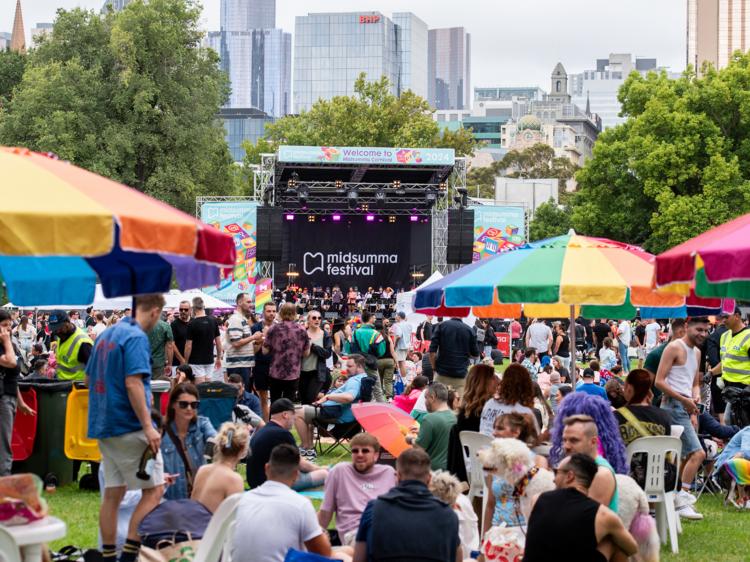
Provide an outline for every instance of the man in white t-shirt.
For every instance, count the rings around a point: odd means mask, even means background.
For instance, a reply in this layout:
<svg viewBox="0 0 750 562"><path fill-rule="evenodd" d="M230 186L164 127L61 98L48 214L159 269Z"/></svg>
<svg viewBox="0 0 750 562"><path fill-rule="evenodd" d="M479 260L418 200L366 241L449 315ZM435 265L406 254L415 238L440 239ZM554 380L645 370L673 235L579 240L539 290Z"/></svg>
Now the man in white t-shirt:
<svg viewBox="0 0 750 562"><path fill-rule="evenodd" d="M661 327L659 323L657 323L655 319L650 319L648 324L646 326L646 330L645 353L646 357L658 344L658 338L661 331Z"/></svg>
<svg viewBox="0 0 750 562"><path fill-rule="evenodd" d="M543 319L538 319L527 329L526 340L526 348L532 347L536 349L540 358L544 357L552 343L553 338L551 330L545 323Z"/></svg>
<svg viewBox="0 0 750 562"><path fill-rule="evenodd" d="M321 527L328 528L335 512L336 520L336 529L342 544L353 547L362 514L369 501L387 492L398 484L395 470L391 466L376 464L380 450L379 440L370 433L358 433L350 442L352 463L345 462L335 465L328 474L325 484L325 495L317 517Z"/></svg>
<svg viewBox="0 0 750 562"><path fill-rule="evenodd" d="M622 320L619 325L617 335L619 356L621 357L624 371L627 373L631 370L630 361L628 357L628 350L631 339L631 326L629 320Z"/></svg>
<svg viewBox="0 0 750 562"><path fill-rule="evenodd" d="M266 467L267 481L260 486L246 493L238 505L236 516L236 531L232 546L232 561L237 562L283 562L289 549L304 550L325 557L331 558L331 547L327 532L320 526L314 507L308 498L290 489L299 475L300 456L298 450L290 444L280 444L273 449Z"/></svg>

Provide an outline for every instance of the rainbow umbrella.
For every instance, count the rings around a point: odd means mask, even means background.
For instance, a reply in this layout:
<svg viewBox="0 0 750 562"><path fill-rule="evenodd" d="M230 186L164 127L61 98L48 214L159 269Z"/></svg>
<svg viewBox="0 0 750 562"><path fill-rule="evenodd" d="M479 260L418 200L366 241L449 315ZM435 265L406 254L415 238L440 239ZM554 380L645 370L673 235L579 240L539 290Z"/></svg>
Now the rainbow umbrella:
<svg viewBox="0 0 750 562"><path fill-rule="evenodd" d="M232 237L140 192L62 161L53 156L32 152L27 149L0 147L0 202L0 275L11 301L18 306L65 305L93 302L97 277L107 298L154 293L165 293L171 289L173 271L181 290L218 284L222 267L234 267L236 255Z"/></svg>
<svg viewBox="0 0 750 562"><path fill-rule="evenodd" d="M377 437L382 447L397 458L403 451L412 447L406 443L405 436L408 432L409 427L419 424L402 410L389 404L369 402L352 405L352 412L355 418L366 432Z"/></svg>
<svg viewBox="0 0 750 562"><path fill-rule="evenodd" d="M741 299L750 299L750 213L710 230L667 251L656 257L653 284L660 291L689 295L691 290L700 297L727 297Z"/></svg>

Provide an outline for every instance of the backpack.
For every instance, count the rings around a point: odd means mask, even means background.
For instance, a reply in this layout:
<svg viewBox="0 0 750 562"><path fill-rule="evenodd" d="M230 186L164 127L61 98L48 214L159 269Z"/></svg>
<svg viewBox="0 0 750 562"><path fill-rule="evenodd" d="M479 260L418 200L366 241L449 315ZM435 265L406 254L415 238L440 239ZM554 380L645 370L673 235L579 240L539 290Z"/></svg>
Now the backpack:
<svg viewBox="0 0 750 562"><path fill-rule="evenodd" d="M366 351L360 349L355 336L357 331L352 333L352 341L350 345L350 350L352 354L358 354L363 356L365 360L365 365L366 369L377 370L378 366L378 362L377 345L379 344L374 343L380 333L374 330L371 337Z"/></svg>
<svg viewBox="0 0 750 562"><path fill-rule="evenodd" d="M490 341L489 345L493 348L496 348L498 344L498 339L494 331L491 327L489 330Z"/></svg>
<svg viewBox="0 0 750 562"><path fill-rule="evenodd" d="M361 379L360 384L360 389L359 402L371 402L373 398L373 389L377 381L374 377L370 376L366 376Z"/></svg>
<svg viewBox="0 0 750 562"><path fill-rule="evenodd" d="M484 342L485 336L485 330L480 328L476 328L476 337L479 343L480 342Z"/></svg>
<svg viewBox="0 0 750 562"><path fill-rule="evenodd" d="M426 321L418 325L416 332L416 339L419 341L423 341L423 334L424 328Z"/></svg>

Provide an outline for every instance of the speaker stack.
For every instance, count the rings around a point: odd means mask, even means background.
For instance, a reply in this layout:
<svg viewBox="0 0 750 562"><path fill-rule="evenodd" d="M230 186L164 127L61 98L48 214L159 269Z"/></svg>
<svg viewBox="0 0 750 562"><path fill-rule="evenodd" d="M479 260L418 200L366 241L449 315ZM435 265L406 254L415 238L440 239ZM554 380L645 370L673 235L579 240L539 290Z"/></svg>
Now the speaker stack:
<svg viewBox="0 0 750 562"><path fill-rule="evenodd" d="M447 264L460 265L472 263L473 255L474 227L474 210L470 210L463 208L448 210L448 237L447 254L446 258Z"/></svg>
<svg viewBox="0 0 750 562"><path fill-rule="evenodd" d="M256 260L260 262L280 262L282 259L282 247L283 235L282 230L283 208L274 206L261 206L257 208L256 253Z"/></svg>

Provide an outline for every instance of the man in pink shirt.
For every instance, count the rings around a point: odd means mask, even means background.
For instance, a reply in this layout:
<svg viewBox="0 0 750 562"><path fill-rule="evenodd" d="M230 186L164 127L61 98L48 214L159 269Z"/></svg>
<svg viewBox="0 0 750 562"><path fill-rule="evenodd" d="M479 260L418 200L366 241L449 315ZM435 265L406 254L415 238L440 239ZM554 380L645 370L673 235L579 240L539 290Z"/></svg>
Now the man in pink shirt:
<svg viewBox="0 0 750 562"><path fill-rule="evenodd" d="M377 438L367 433L359 433L350 440L352 463L345 462L334 466L330 471L325 483L324 498L318 516L318 521L322 528L327 529L335 511L336 517L336 529L343 546L354 546L361 516L369 501L375 499L397 485L396 472L392 467L385 465L376 465L380 450L380 444Z"/></svg>

